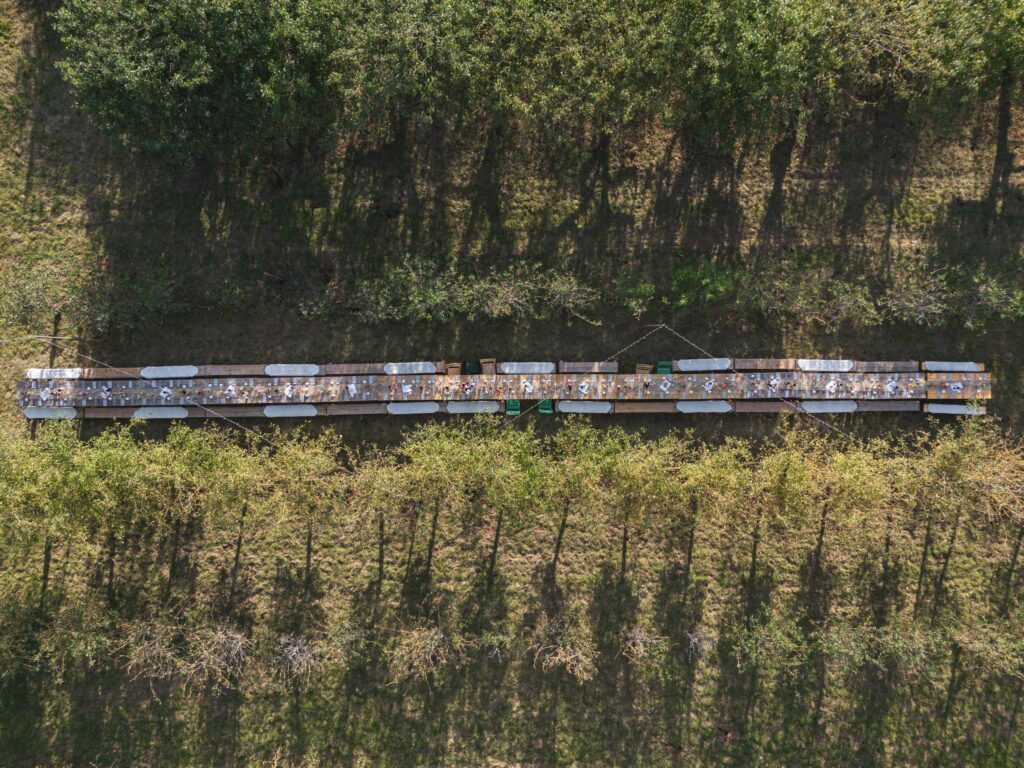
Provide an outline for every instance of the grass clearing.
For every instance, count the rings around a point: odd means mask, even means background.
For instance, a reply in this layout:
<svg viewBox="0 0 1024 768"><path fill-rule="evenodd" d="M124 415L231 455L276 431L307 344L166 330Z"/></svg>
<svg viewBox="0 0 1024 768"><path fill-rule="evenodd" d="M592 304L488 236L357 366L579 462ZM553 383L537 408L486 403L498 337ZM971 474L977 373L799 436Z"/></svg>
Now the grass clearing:
<svg viewBox="0 0 1024 768"><path fill-rule="evenodd" d="M641 143L611 146L583 141L539 162L512 136L497 137L484 126L452 134L415 128L375 151L343 145L324 157L305 157L293 168L176 168L156 164L112 146L74 108L54 65L55 47L41 15L7 2L3 74L2 165L0 317L6 336L49 332L59 310L59 334L80 338L83 350L113 364L250 361L308 358L332 360L434 355L459 359L487 356L605 357L641 335L643 325L665 321L716 354L844 354L860 358L971 357L991 363L1001 378L993 408L1014 425L1022 391L1019 347L1012 340L1021 329L1021 193L1012 174L1006 196L990 204L995 108L984 105L961 133L941 138L900 133L869 120L806 138L782 158L768 146L733 157L707 158L685 149L685 138L662 130ZM376 319L365 303L367 286L388 286L393 269L452 276L470 286L522 263L568 277L595 296L575 317L557 308L538 317L534 307L483 283L468 294L449 288L422 299L422 308L396 320ZM941 275L949 289L927 324L875 318L906 274ZM45 344L5 344L6 368L47 361ZM688 355L669 334L629 350L638 359ZM784 290L774 312L756 305L757 297L774 278ZM837 277L852 287L828 299ZM1018 142L1020 120L1013 121L1009 143ZM392 313L403 310L399 296L390 298Z"/></svg>
<svg viewBox="0 0 1024 768"><path fill-rule="evenodd" d="M366 451L338 468L336 438L305 440L280 434L276 453L245 449L223 434L181 427L152 442L121 432L83 443L64 425L47 425L36 440L0 437L0 488L23 512L1 543L0 640L8 665L0 675L0 749L16 764L273 765L558 764L716 765L750 761L918 765L930 758L983 764L992 754L1021 755L1020 731L989 727L1010 717L1020 693L1018 627L1022 614L1017 560L1020 452L985 425L857 448L794 429L778 445L735 440L713 448L689 435L642 441L613 428L594 430L578 420L546 439L482 417L469 425L422 428L384 452Z"/></svg>
<svg viewBox="0 0 1024 768"><path fill-rule="evenodd" d="M348 141L259 163L163 164L101 135L75 106L56 68L59 46L45 19L57 3L0 0L0 388L0 595L0 657L13 662L0 669L0 752L11 765L364 765L1013 764L1020 761L1020 569L1019 448L977 424L956 435L910 413L836 417L838 428L878 441L867 451L793 427L791 417L595 418L588 422L530 414L511 429L426 418L322 421L307 428L330 445L296 443L298 423L281 423L280 452L266 456L204 430L138 424L122 442L101 423L84 423L78 435L31 440L14 404L14 383L26 366L78 365L75 355L27 335L60 335L62 344L114 365L421 359L606 359L663 322L716 355L981 360L999 377L989 412L1011 437L1024 424L1024 179L1013 157L1024 139L1024 109L1000 122L998 104L985 102L939 137L891 110L871 110L776 141L709 155L683 130L657 122L638 135L566 134L548 146L478 117L448 127L407 122L374 141ZM622 359L649 361L697 355L664 330L629 348ZM587 512L560 525L566 497Z"/></svg>

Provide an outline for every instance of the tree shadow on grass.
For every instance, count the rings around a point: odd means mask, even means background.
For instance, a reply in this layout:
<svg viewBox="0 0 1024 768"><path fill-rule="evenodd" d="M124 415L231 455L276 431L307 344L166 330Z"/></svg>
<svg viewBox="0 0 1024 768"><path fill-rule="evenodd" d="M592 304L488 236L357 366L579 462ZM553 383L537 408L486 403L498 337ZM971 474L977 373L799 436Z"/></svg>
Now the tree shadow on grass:
<svg viewBox="0 0 1024 768"><path fill-rule="evenodd" d="M517 761L540 766L552 766L558 763L559 731L564 727L560 719L560 713L563 690L574 685L574 681L559 667L545 669L541 649L548 639L545 635L545 622L558 622L565 614L567 607L566 595L555 577L555 571L548 563L535 568L532 585L534 598L527 603L534 609L528 611L522 622L521 631L528 647L525 655L519 659L516 672L517 690L515 694L517 699L530 705L521 713L522 729L512 737Z"/></svg>
<svg viewBox="0 0 1024 768"><path fill-rule="evenodd" d="M320 602L324 594L318 565L308 563L305 567L278 560L275 570L270 598L273 611L269 621L276 631L287 634L296 633L306 633L323 624L324 618L324 610Z"/></svg>
<svg viewBox="0 0 1024 768"><path fill-rule="evenodd" d="M658 257L663 257L682 246L713 258L732 252L738 246L739 228L742 218L736 183L740 172L737 160L731 153L710 152L688 141L684 134L676 133L649 179L653 198L649 214L643 228L642 247Z"/></svg>
<svg viewBox="0 0 1024 768"><path fill-rule="evenodd" d="M565 593L550 563L536 567L533 581L536 598L528 604L535 606L524 618L521 629L527 648L516 672L518 686L517 699L530 705L521 715L520 731L514 738L516 760L535 765L557 765L569 760L584 764L641 765L650 752L644 720L638 704L641 689L637 674L622 648L630 630L635 627L639 604L628 582L611 563L603 567L586 602L587 615L580 614L580 607ZM593 640L593 678L573 676L570 662L556 647L567 643L578 643L570 624L584 621Z"/></svg>
<svg viewBox="0 0 1024 768"><path fill-rule="evenodd" d="M870 217L869 206L878 207L885 223L884 235L879 244L884 254L889 251L896 214L912 181L912 173L919 146L920 134L905 106L898 104L881 104L865 116L865 120L852 130L844 132L838 150L838 177L842 186L843 208L838 230L840 250L851 254L872 249L867 240L867 225ZM863 266L858 270L854 261L854 272L864 272Z"/></svg>
<svg viewBox="0 0 1024 768"><path fill-rule="evenodd" d="M581 688L579 697L566 701L581 745L592 747L599 762L617 765L644 765L649 755L648 733L639 699L644 691L640 671L630 657L629 643L638 630L639 601L630 579L610 563L603 563L589 599L589 618L597 655L596 675Z"/></svg>
<svg viewBox="0 0 1024 768"><path fill-rule="evenodd" d="M686 543L681 562L670 553L670 563L661 573L654 601L654 614L658 631L665 637L668 645L664 681L658 689L664 703L661 718L664 735L664 744L674 766L683 766L696 759L699 733L695 733L694 691L698 669L707 652L705 633L701 626L708 586L706 578L694 578L692 561L698 520L694 501L689 516L680 518L677 534L672 539ZM700 717L696 712L696 724L699 729Z"/></svg>
<svg viewBox="0 0 1024 768"><path fill-rule="evenodd" d="M0 717L5 725L0 730L0 754L6 755L12 768L34 768L49 751L44 726L46 715L45 707L48 691L48 676L26 670L5 676L0 682ZM50 733L51 739L58 735Z"/></svg>
<svg viewBox="0 0 1024 768"><path fill-rule="evenodd" d="M66 760L69 764L108 765L117 760L130 764L155 764L172 765L188 760L193 742L177 715L177 703L169 688L144 678L130 679L118 668L107 666L94 668L75 670L63 684L67 708L62 729L51 736L51 753L60 761ZM162 690L163 696L154 696L154 692Z"/></svg>
<svg viewBox="0 0 1024 768"><path fill-rule="evenodd" d="M755 543L748 577L744 579L736 604L722 615L718 628L717 665L720 672L717 686L714 693L714 707L716 714L713 740L703 744L704 752L711 755L723 752L738 760L746 760L759 753L761 735L754 723L760 709L764 707L760 665L757 659L750 659L749 636L769 622L775 581L772 566L758 563Z"/></svg>
<svg viewBox="0 0 1024 768"><path fill-rule="evenodd" d="M505 142L506 127L498 121L494 121L485 129L482 148L468 188L469 206L458 249L458 262L465 264L480 262L479 254L484 254L486 261L498 265L506 263L512 253L512 243L504 222L502 181L506 170L507 149Z"/></svg>
<svg viewBox="0 0 1024 768"><path fill-rule="evenodd" d="M654 278L665 278L665 265L671 265L673 255L679 251L693 258L727 263L737 258L741 244L744 212L739 197L739 184L743 171L743 159L730 152L712 152L690 144L682 134L677 134L666 148L660 161L646 179L652 199L646 219L637 233L637 258L646 253L646 267Z"/></svg>
<svg viewBox="0 0 1024 768"><path fill-rule="evenodd" d="M886 755L886 723L895 713L901 686L901 675L897 665L892 659L878 657L843 675L843 683L852 693L852 715L848 721L849 725L833 736L835 743L856 745L850 758L858 765L874 765ZM863 585L860 597L863 612L859 619L865 628L883 631L899 613L906 602L903 585L905 568L902 561L891 554L890 544L887 542L881 563L872 558L860 564L857 582Z"/></svg>
<svg viewBox="0 0 1024 768"><path fill-rule="evenodd" d="M932 243L936 256L936 267L966 270L967 275L984 274L1005 278L1019 275L1022 264L1022 246L1024 242L1024 187L1011 182L1016 158L1011 147L1012 117L1011 102L1017 86L1008 73L1002 80L996 106L996 116L993 139L996 147L988 190L984 196L974 200L955 195L940 214L933 229ZM1022 287L1017 279L1016 288Z"/></svg>
<svg viewBox="0 0 1024 768"><path fill-rule="evenodd" d="M824 559L820 543L818 549L810 551L800 569L800 586L795 598L798 609L796 629L800 636L804 652L799 664L779 676L776 686L775 698L779 705L780 715L779 731L774 737L773 749L779 754L790 756L798 765L818 765L825 750L826 725L823 707L826 693L826 653L817 647L818 634L827 624L837 580L835 568Z"/></svg>
<svg viewBox="0 0 1024 768"><path fill-rule="evenodd" d="M912 184L923 138L921 129L902 104L881 104L852 114L839 125L813 118L799 144L794 143L793 125L774 146L768 159L772 183L753 249L759 264L784 259L795 249L808 249L831 253L834 273L858 279L882 275L892 260L892 241L899 211Z"/></svg>

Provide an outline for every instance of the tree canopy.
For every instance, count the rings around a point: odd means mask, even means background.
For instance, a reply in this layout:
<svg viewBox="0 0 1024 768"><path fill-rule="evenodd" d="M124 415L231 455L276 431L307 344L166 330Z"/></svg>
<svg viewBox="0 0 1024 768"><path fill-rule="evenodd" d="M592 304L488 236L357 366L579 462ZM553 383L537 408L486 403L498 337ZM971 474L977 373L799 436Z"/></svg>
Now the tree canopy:
<svg viewBox="0 0 1024 768"><path fill-rule="evenodd" d="M129 762L146 762L176 734L160 764L247 762L286 765L344 762L478 762L503 752L611 764L630 756L646 765L795 762L846 764L987 763L993 754L1019 763L1024 747L1014 714L1024 692L1022 570L1024 455L984 423L911 435L901 443L838 444L798 429L771 446L733 440L715 448L681 435L652 440L572 422L549 439L482 419L466 426L427 425L388 450L346 451L336 436L272 435L273 447L241 444L224 432L176 427L165 440L141 440L122 428L83 442L61 424L41 431L37 441L12 432L0 436L0 709L0 752L22 762L99 761L114 748Z"/></svg>
<svg viewBox="0 0 1024 768"><path fill-rule="evenodd" d="M305 130L322 123L329 106L327 87L329 53L336 48L339 16L317 0L295 3L254 0L73 0L62 5L53 18L66 50L59 67L86 110L104 128L133 146L184 156L196 156L213 149L287 144L301 139Z"/></svg>
<svg viewBox="0 0 1024 768"><path fill-rule="evenodd" d="M240 145L247 148L288 145L331 131L374 136L410 121L451 124L484 120L519 125L540 133L636 130L655 121L682 124L705 144L718 145L785 132L802 119L898 100L924 112L946 110L990 92L997 74L1016 62L1021 45L1021 11L1017 0L879 0L667 2L663 0L552 4L526 0L364 1L350 4L315 0L173 0L169 1L67 0L53 17L65 50L60 67L82 105L99 124L135 147L190 154Z"/></svg>

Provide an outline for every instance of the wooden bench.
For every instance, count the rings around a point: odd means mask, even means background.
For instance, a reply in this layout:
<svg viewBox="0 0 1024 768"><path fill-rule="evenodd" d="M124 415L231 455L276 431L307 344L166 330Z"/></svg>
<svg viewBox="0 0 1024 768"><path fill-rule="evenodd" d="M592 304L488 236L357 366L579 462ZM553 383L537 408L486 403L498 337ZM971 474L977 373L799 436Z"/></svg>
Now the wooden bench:
<svg viewBox="0 0 1024 768"><path fill-rule="evenodd" d="M82 409L83 418L116 419L131 419L136 411L136 407L87 407Z"/></svg>
<svg viewBox="0 0 1024 768"><path fill-rule="evenodd" d="M127 368L86 368L82 370L82 379L134 379L141 378L141 368L137 367Z"/></svg>
<svg viewBox="0 0 1024 768"><path fill-rule="evenodd" d="M384 363L341 363L339 364L330 364L323 366L325 375L335 376L342 375L375 375L384 373Z"/></svg>
<svg viewBox="0 0 1024 768"><path fill-rule="evenodd" d="M230 378L237 377L260 377L265 376L265 365L206 365L204 366L199 366L199 372L196 376L213 378L216 377Z"/></svg>
<svg viewBox="0 0 1024 768"><path fill-rule="evenodd" d="M332 416L371 415L382 415L387 414L387 407L386 403L381 402L379 403L341 403L327 404L323 406L325 415Z"/></svg>
<svg viewBox="0 0 1024 768"><path fill-rule="evenodd" d="M676 401L666 400L661 401L648 402L640 401L616 401L614 407L615 413L676 413Z"/></svg>
<svg viewBox="0 0 1024 768"><path fill-rule="evenodd" d="M853 372L890 373L907 373L920 371L920 364L915 361L854 361Z"/></svg>
<svg viewBox="0 0 1024 768"><path fill-rule="evenodd" d="M189 405L186 409L190 417L215 419L220 417L237 418L265 418L264 406L258 405L227 406L223 405L211 405L204 408Z"/></svg>
<svg viewBox="0 0 1024 768"><path fill-rule="evenodd" d="M558 371L564 373L617 373L619 369L618 361L596 362L559 361L558 365Z"/></svg>
<svg viewBox="0 0 1024 768"><path fill-rule="evenodd" d="M737 370L741 371L745 370L768 371L798 370L797 359L753 358L736 358L733 363L733 367Z"/></svg>
<svg viewBox="0 0 1024 768"><path fill-rule="evenodd" d="M734 400L733 405L734 411L738 413L763 413L786 412L796 412L797 408L795 404L778 400L774 401L750 401Z"/></svg>
<svg viewBox="0 0 1024 768"><path fill-rule="evenodd" d="M919 412L922 408L919 400L857 400L858 411L863 412Z"/></svg>

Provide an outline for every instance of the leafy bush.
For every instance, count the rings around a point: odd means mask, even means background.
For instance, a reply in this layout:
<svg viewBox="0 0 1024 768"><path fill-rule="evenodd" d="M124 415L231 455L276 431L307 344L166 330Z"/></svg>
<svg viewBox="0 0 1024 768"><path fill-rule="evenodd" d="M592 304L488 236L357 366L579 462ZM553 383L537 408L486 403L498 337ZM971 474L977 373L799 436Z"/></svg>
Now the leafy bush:
<svg viewBox="0 0 1024 768"><path fill-rule="evenodd" d="M671 282L672 297L676 306L683 307L699 304L711 304L725 300L731 296L736 289L737 277L735 272L711 261L707 261L695 266L689 265L676 268L672 271Z"/></svg>
<svg viewBox="0 0 1024 768"><path fill-rule="evenodd" d="M53 17L66 52L60 67L82 105L98 124L135 146L181 154L296 141L333 122L348 135L385 137L408 124L454 125L481 119L516 123L556 143L584 125L597 135L628 131L661 120L686 127L688 136L706 148L731 148L743 140L762 141L821 117L867 106L903 104L935 121L983 96L1002 71L1019 59L1023 36L1017 10L1004 0L925 0L921 2L730 0L693 0L628 3L600 0L585 4L507 0L451 0L439 6L428 1L339 3L274 0L67 0Z"/></svg>
<svg viewBox="0 0 1024 768"><path fill-rule="evenodd" d="M188 158L216 149L229 153L268 143L283 145L299 140L331 114L331 104L327 97L327 58L334 45L337 22L324 4L255 0L67 0L54 15L54 25L66 49L59 67L82 106L101 127L133 146Z"/></svg>
<svg viewBox="0 0 1024 768"><path fill-rule="evenodd" d="M619 304L628 310L632 316L639 319L648 308L656 293L656 286L651 282L642 279L625 276L616 283L615 290L617 300Z"/></svg>
<svg viewBox="0 0 1024 768"><path fill-rule="evenodd" d="M1012 274L994 275L983 270L972 276L971 282L973 289L967 308L968 322L973 325L990 318L1007 321L1012 321L1024 318L1024 290L1020 286L1018 276Z"/></svg>
<svg viewBox="0 0 1024 768"><path fill-rule="evenodd" d="M881 303L887 317L898 321L930 326L937 325L947 319L951 309L951 293L943 270L912 269L900 269L895 272L894 277Z"/></svg>
<svg viewBox="0 0 1024 768"><path fill-rule="evenodd" d="M751 305L776 321L814 323L836 333L843 325L866 327L878 325L882 319L876 300L864 285L836 279L829 268L775 269L769 272L750 276L743 290L751 299Z"/></svg>
<svg viewBox="0 0 1024 768"><path fill-rule="evenodd" d="M358 311L363 318L373 321L386 321L390 320L446 322L456 317L498 319L548 316L552 312L563 312L579 318L596 303L599 293L569 274L542 270L535 265L515 266L503 271L493 271L481 277L458 273L452 268L437 270L407 258L399 267L378 278L360 281L356 289Z"/></svg>

